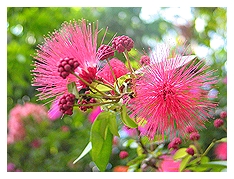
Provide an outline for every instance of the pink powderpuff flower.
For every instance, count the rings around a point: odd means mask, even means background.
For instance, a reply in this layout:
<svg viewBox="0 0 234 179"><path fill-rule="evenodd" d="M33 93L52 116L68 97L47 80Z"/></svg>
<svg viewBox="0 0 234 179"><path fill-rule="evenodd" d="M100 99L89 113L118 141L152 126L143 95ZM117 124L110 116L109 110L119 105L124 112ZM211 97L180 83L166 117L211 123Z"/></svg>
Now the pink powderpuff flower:
<svg viewBox="0 0 234 179"><path fill-rule="evenodd" d="M216 156L217 159L223 160L227 160L227 142L223 142L218 144L217 144L214 150L214 152Z"/></svg>
<svg viewBox="0 0 234 179"><path fill-rule="evenodd" d="M172 157L173 156L170 156L164 155L159 158L164 159L160 162L158 170L160 172L179 172L179 169L181 161L174 161Z"/></svg>
<svg viewBox="0 0 234 179"><path fill-rule="evenodd" d="M109 61L110 65L106 64L97 74L97 76L101 77L103 79L107 82L111 84L114 84L115 80L112 74L112 73L110 68L111 65L112 68L116 78L118 78L128 73L129 72L127 68L124 63L116 58L113 58Z"/></svg>
<svg viewBox="0 0 234 179"><path fill-rule="evenodd" d="M168 59L170 52L170 48L166 49L162 49L161 53L152 55L150 62L155 62L142 68L142 74L136 81L135 87L136 97L126 101L129 112L131 117L136 119L139 125L143 125L144 129L141 131L141 135L146 135L153 139L156 133L164 136L164 134L170 134L170 138L176 137L176 133L179 135L186 135L186 126L194 126L195 128L204 127L204 123L210 116L209 111L217 105L213 102L208 100L207 95L207 91L201 87L207 84L212 85L217 81L212 77L213 71L205 72L209 68L201 61L191 61L190 57L183 56L186 51L184 53L175 51L172 52L177 52L172 58Z"/></svg>
<svg viewBox="0 0 234 179"><path fill-rule="evenodd" d="M67 22L63 23L61 28L59 31L57 30L45 38L44 44L38 46L37 54L34 58L36 59L35 64L34 63L35 68L32 72L34 77L33 82L33 86L37 86L40 88L36 89L40 92L38 95L40 100L62 96L63 94L68 93L67 88L67 84L71 82L76 82L79 91L83 86L82 82L78 80L73 74L67 74L62 78L58 69L61 60L67 59L71 59L76 62L79 66L71 70L78 76L83 75L82 77L86 79L91 79L95 78L95 74L92 74L94 70L96 73L97 64L99 60L96 56L97 40L98 29L93 29L91 24L87 25L85 19L80 22L75 21L73 22Z"/></svg>

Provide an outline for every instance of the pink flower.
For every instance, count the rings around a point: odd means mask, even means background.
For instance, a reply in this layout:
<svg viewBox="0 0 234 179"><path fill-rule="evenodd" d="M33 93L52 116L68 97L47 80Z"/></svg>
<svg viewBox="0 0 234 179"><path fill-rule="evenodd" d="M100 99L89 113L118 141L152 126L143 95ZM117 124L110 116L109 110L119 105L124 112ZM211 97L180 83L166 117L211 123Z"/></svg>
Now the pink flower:
<svg viewBox="0 0 234 179"><path fill-rule="evenodd" d="M215 156L216 154L217 159L223 160L227 160L227 142L223 142L218 144L217 145L214 150Z"/></svg>
<svg viewBox="0 0 234 179"><path fill-rule="evenodd" d="M89 113L88 118L91 123L93 123L96 119L98 115L102 112L101 108L99 106L95 108Z"/></svg>
<svg viewBox="0 0 234 179"><path fill-rule="evenodd" d="M133 128L130 128L124 125L123 125L122 129L126 134L127 132L127 135L132 137L137 135L137 129Z"/></svg>
<svg viewBox="0 0 234 179"><path fill-rule="evenodd" d="M112 68L116 78L118 78L128 73L129 72L124 63L116 58L114 58L109 61L110 65ZM115 81L109 66L107 63L97 74L97 76L98 76L102 78L111 84L114 84Z"/></svg>
<svg viewBox="0 0 234 179"><path fill-rule="evenodd" d="M161 172L179 172L180 163L182 162L178 161L174 161L172 157L173 156L170 156L164 155L160 157L163 159L160 163L158 171Z"/></svg>
<svg viewBox="0 0 234 179"><path fill-rule="evenodd" d="M95 75L92 72L97 70L89 70L95 68L97 68L97 64L99 60L96 56L97 39L98 29L95 29L93 34L93 30L91 24L87 25L85 20L80 21L79 23L75 21L67 23L68 22L63 23L61 29L50 34L49 37L45 38L45 41L43 45L38 45L39 49L36 56L34 58L36 59L35 64L35 68L33 71L34 78L33 82L33 86L38 86L39 95L39 99L42 100L49 98L53 98L57 96L60 96L68 92L67 89L67 84L71 82L75 82L80 90L83 86L82 82L78 80L73 74L69 74L61 75L65 78L60 77L61 70L59 70L59 66L62 60L71 59L73 60L73 64L77 62L78 68L76 64L71 70L78 75L82 75L87 79L93 79ZM62 70L70 70L67 68Z"/></svg>
<svg viewBox="0 0 234 179"><path fill-rule="evenodd" d="M190 125L196 127L204 126L203 122L207 120L207 117L211 117L209 113L208 113L210 109L216 107L215 103L207 99L207 91L201 87L206 84L210 85L215 83L215 78L211 76L213 71L205 72L208 68L208 66L204 65L202 61L197 62L193 61L188 63L191 59L187 59L182 53L175 54L172 59L168 59L168 55L171 49L163 49L160 54L154 54L150 61L154 62L147 66L142 68L142 75L137 79L135 88L136 92L136 97L130 100L127 105L131 117L138 119L139 124L141 124L143 118L144 129L141 133L142 135L146 135L153 139L156 133L164 136L164 134L170 134L171 139L178 133L184 135L186 132L186 126Z"/></svg>

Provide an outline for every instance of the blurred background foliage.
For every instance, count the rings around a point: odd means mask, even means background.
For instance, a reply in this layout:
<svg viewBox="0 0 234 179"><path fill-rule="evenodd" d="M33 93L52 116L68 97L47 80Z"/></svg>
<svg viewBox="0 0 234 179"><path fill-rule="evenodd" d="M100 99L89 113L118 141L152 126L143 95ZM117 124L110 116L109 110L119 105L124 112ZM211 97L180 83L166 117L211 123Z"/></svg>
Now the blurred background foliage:
<svg viewBox="0 0 234 179"><path fill-rule="evenodd" d="M7 114L17 104L23 104L28 101L39 104L43 104L43 101L38 101L36 96L37 92L31 85L32 78L31 74L33 59L37 45L43 43L43 36L47 36L48 33L60 28L61 24L65 21L76 20L83 18L95 23L98 19L98 27L104 29L100 32L99 41L99 45L106 28L108 28L104 43L108 43L115 34L120 35L124 34L130 36L135 42L135 46L136 50L132 52L133 57L139 60L139 54L143 54L143 48L147 53L149 48L153 48L155 44L162 42L186 40L187 44L191 44L193 51L199 58L204 59L210 64L212 69L216 70L215 75L219 78L215 88L210 89L211 100L219 101L219 107L213 112L216 119L221 111L226 110L227 100L226 66L227 54L226 46L227 42L226 36L227 8L223 7L175 8L153 8L117 7L113 8L109 7L68 7L64 8L48 7L43 8L33 7L28 8L18 7L7 7ZM87 119L88 113L83 113L76 111L72 118L68 116L52 122L50 120L47 125L40 124L33 127L37 128L33 134L30 133L24 141L20 141L12 145L8 145L8 162L12 162L23 171L95 171L94 165L91 161L91 157L87 155L74 166L72 163L85 147L89 140L89 132L91 124ZM226 133L221 130L214 129L212 121L206 124L207 130L202 130L200 142L201 146L205 148L211 142L213 138L218 138L225 137ZM119 159L118 152L125 147L119 145L114 149L108 170L111 171L114 166L123 164L125 161ZM31 148L29 145L33 137L42 139L42 146L38 148ZM134 151L130 147L126 147L130 154L129 159L134 158ZM62 126L66 126L70 129L65 132L60 130ZM214 99L211 97L218 94L218 98ZM49 109L49 104L45 106ZM128 140L124 138L122 142ZM124 58L120 55L120 59Z"/></svg>

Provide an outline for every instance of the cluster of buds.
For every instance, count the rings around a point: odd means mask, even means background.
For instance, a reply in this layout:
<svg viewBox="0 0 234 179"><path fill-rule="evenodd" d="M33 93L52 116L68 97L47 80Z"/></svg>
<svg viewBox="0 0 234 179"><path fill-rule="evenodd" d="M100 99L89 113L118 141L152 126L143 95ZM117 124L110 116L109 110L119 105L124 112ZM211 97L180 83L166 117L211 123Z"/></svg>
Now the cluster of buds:
<svg viewBox="0 0 234 179"><path fill-rule="evenodd" d="M92 109L94 107L91 105L89 106L88 104L96 103L96 100L93 98L88 98L84 99L84 98L78 101L78 105L82 105L78 107L80 108L80 110L85 112L86 111L89 109Z"/></svg>
<svg viewBox="0 0 234 179"><path fill-rule="evenodd" d="M140 63L142 66L149 65L150 64L150 60L149 56L144 55L143 56L142 55L140 59Z"/></svg>
<svg viewBox="0 0 234 179"><path fill-rule="evenodd" d="M193 141L199 140L200 138L200 134L197 132L194 132L190 133L189 139Z"/></svg>
<svg viewBox="0 0 234 179"><path fill-rule="evenodd" d="M71 72L75 72L74 71L79 65L78 61L73 58L63 58L65 59L61 59L58 66L58 72L59 72L61 77L64 79L66 79L66 78Z"/></svg>
<svg viewBox="0 0 234 179"><path fill-rule="evenodd" d="M123 35L121 36L115 37L112 42L112 47L120 53L123 53L125 50L129 51L133 48L134 44L134 41L130 38L127 36Z"/></svg>
<svg viewBox="0 0 234 179"><path fill-rule="evenodd" d="M112 47L107 45L103 45L105 44L101 45L98 49L97 53L96 54L97 58L102 61L102 60L107 59L110 57L114 56L114 51Z"/></svg>
<svg viewBox="0 0 234 179"><path fill-rule="evenodd" d="M225 122L221 119L218 119L214 120L214 127L218 128L221 127L224 123Z"/></svg>
<svg viewBox="0 0 234 179"><path fill-rule="evenodd" d="M182 143L181 139L177 137L178 138L174 138L168 145L168 149L172 149L170 148L174 149L178 149L180 144Z"/></svg>
<svg viewBox="0 0 234 179"><path fill-rule="evenodd" d="M59 107L60 111L64 114L71 115L73 114L73 108L75 101L75 95L71 94L72 93L69 93L65 94L60 98L59 103Z"/></svg>

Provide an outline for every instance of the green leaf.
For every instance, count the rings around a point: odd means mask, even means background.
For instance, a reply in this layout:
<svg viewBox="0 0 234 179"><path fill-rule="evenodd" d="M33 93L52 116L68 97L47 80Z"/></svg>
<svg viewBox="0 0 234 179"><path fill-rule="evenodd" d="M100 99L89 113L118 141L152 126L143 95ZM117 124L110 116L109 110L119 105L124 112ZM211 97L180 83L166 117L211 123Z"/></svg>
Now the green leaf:
<svg viewBox="0 0 234 179"><path fill-rule="evenodd" d="M147 155L143 154L139 156L138 156L132 160L127 163L127 166L136 165L134 164L139 164L147 157L145 156Z"/></svg>
<svg viewBox="0 0 234 179"><path fill-rule="evenodd" d="M123 123L127 126L131 128L135 128L139 126L128 116L127 112L126 105L123 105L121 109L121 119Z"/></svg>
<svg viewBox="0 0 234 179"><path fill-rule="evenodd" d="M119 86L122 86L124 82L128 79L130 79L130 74L126 74L118 78L117 79ZM115 88L117 86L115 81L114 86Z"/></svg>
<svg viewBox="0 0 234 179"><path fill-rule="evenodd" d="M187 155L187 156L183 158L180 164L179 170L180 172L183 171L186 167L188 163L192 156L191 155Z"/></svg>
<svg viewBox="0 0 234 179"><path fill-rule="evenodd" d="M114 136L116 136L120 137L118 131L117 123L116 120L115 113L111 113L111 115L109 117L109 125L108 123L110 131Z"/></svg>
<svg viewBox="0 0 234 179"><path fill-rule="evenodd" d="M112 151L112 144L113 136L109 129L109 125L108 124L110 112L102 112L97 118L94 122L91 129L91 136L90 140L92 144L92 148L91 155L93 160L99 169L101 171L105 171L107 165L109 161L110 156Z"/></svg>
<svg viewBox="0 0 234 179"><path fill-rule="evenodd" d="M113 89L107 86L102 84L98 84L96 87L97 89L103 92L111 91ZM94 91L95 91L95 90L94 89Z"/></svg>
<svg viewBox="0 0 234 179"><path fill-rule="evenodd" d="M67 85L68 92L74 94L77 99L79 97L79 93L77 89L76 84L75 82L72 82L68 84Z"/></svg>
<svg viewBox="0 0 234 179"><path fill-rule="evenodd" d="M180 159L185 157L185 156L189 155L186 151L187 148L181 148L177 150L173 157L174 160Z"/></svg>
<svg viewBox="0 0 234 179"><path fill-rule="evenodd" d="M73 163L74 165L76 163L88 153L92 148L91 142L89 142L83 151L80 155Z"/></svg>
<svg viewBox="0 0 234 179"><path fill-rule="evenodd" d="M203 164L208 163L210 161L209 157L205 156L202 156L200 161L202 165Z"/></svg>

